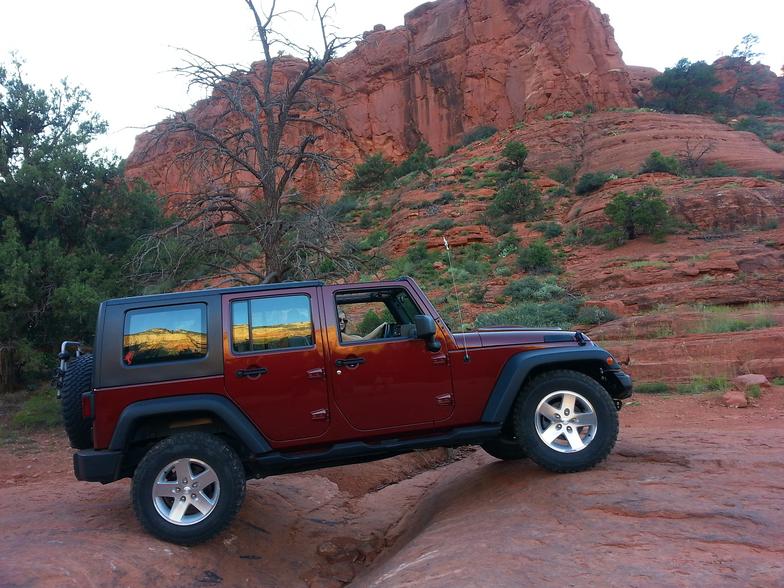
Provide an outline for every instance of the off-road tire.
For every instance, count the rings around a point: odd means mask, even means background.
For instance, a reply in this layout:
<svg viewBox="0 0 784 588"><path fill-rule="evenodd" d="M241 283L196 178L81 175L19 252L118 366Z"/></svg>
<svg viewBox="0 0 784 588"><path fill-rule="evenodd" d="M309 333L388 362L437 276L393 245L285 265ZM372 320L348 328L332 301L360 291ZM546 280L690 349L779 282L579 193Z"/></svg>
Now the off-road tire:
<svg viewBox="0 0 784 588"><path fill-rule="evenodd" d="M485 442L481 446L484 451L493 457L498 459L507 461L512 460L519 460L528 457L517 439L509 439L502 437Z"/></svg>
<svg viewBox="0 0 784 588"><path fill-rule="evenodd" d="M84 420L82 414L82 394L91 391L94 359L93 354L83 354L69 363L65 372L60 390L61 407L64 426L72 448L78 449L88 449L93 447L90 422Z"/></svg>
<svg viewBox="0 0 784 588"><path fill-rule="evenodd" d="M513 421L516 434L525 453L536 463L552 472L565 473L583 471L593 467L608 457L616 441L619 427L617 411L611 397L604 387L595 380L585 374L570 370L556 370L541 374L532 380L524 387L515 403ZM576 393L583 397L592 405L596 418L597 425L595 435L585 448L572 453L562 453L550 447L540 437L536 429L536 415L537 407L548 395L558 391L568 391Z"/></svg>
<svg viewBox="0 0 784 588"><path fill-rule="evenodd" d="M195 432L187 432L174 435L159 442L148 451L135 470L131 490L131 495L136 516L146 531L163 540L182 545L192 545L204 542L217 535L227 527L240 509L245 493L245 473L242 463L233 449L225 442L213 434ZM166 520L156 509L152 493L159 474L168 464L181 459L195 459L203 462L216 472L220 487L220 494L213 509L202 521L185 526L179 526Z"/></svg>

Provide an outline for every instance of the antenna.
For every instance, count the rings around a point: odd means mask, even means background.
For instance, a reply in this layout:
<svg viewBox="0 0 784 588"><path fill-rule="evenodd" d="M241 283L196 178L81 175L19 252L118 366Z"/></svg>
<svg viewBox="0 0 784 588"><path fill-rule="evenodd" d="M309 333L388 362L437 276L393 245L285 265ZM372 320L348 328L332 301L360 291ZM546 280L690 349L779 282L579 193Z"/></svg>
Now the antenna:
<svg viewBox="0 0 784 588"><path fill-rule="evenodd" d="M449 268L449 271L452 277L454 295L458 306L458 316L460 323L460 328L462 331L463 325L463 321L461 305L459 297L453 268L451 258L451 253L447 238L442 236L447 255ZM463 333L464 353L464 362L470 361L469 355L467 349L467 339L465 333Z"/></svg>

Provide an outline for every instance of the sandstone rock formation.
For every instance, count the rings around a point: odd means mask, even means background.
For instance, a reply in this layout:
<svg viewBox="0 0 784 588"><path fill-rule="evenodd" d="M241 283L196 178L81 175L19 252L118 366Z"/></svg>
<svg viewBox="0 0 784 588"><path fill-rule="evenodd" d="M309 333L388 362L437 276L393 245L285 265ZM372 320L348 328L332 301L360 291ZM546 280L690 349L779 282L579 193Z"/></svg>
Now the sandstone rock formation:
<svg viewBox="0 0 784 588"><path fill-rule="evenodd" d="M398 160L424 140L439 154L458 141L463 134L484 124L506 129L518 121L551 113L574 110L590 104L599 109L633 105L631 87L607 18L587 0L532 0L524 2L509 0L442 0L425 4L406 15L404 25L388 31L379 26L367 33L354 50L332 63L328 73L338 84L323 87L333 102L344 107L343 117L351 138L338 135L320 136L321 146L354 161L366 153L379 152ZM172 165L177 154L187 148L191 139L182 135L160 139L161 126L137 138L136 146L127 163L127 176L146 179L161 195L181 192L199 178ZM204 122L219 115L215 98L197 103L188 116ZM300 67L294 59L282 63L284 74ZM254 64L254 72L264 68L263 64Z"/></svg>

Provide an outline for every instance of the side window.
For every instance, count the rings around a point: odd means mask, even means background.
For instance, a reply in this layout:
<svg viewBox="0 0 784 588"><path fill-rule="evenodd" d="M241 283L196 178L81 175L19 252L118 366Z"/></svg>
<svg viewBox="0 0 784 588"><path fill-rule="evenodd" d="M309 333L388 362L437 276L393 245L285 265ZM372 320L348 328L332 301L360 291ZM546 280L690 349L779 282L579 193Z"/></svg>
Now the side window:
<svg viewBox="0 0 784 588"><path fill-rule="evenodd" d="M336 303L338 315L339 336L342 344L365 341L385 339L415 338L414 316L421 312L408 293L403 288L390 288L361 291L344 291L336 293Z"/></svg>
<svg viewBox="0 0 784 588"><path fill-rule="evenodd" d="M312 346L314 341L310 302L310 297L302 295L282 296L233 301L231 307L232 349L236 352L248 352Z"/></svg>
<svg viewBox="0 0 784 588"><path fill-rule="evenodd" d="M122 360L125 365L130 366L201 358L207 356L207 336L206 305L202 303L194 304L149 308L126 312L124 324Z"/></svg>

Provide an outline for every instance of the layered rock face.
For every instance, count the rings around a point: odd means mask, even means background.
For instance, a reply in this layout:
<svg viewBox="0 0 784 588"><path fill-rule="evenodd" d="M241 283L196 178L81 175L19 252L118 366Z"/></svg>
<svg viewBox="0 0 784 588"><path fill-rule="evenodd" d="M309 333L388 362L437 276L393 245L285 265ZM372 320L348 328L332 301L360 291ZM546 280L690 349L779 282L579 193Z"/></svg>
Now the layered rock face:
<svg viewBox="0 0 784 588"><path fill-rule="evenodd" d="M425 4L406 15L404 26L387 31L380 27L368 32L353 51L332 63L327 73L339 83L323 87L333 102L343 106L342 114L349 136L329 135L319 136L319 146L353 161L370 152L381 152L395 160L402 157L424 140L439 154L458 141L463 134L484 124L506 129L519 121L549 113L578 109L590 104L599 109L633 105L631 85L607 18L587 0L442 0ZM161 139L161 127L140 136L127 164L127 176L143 178L163 195L186 191L195 178L171 165L177 155L189 147L190 138L182 136ZM216 98L197 103L188 115L195 120L208 121L216 116ZM297 61L286 62L283 69L297 69Z"/></svg>

